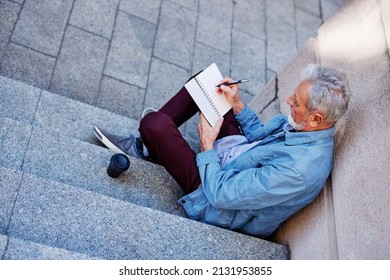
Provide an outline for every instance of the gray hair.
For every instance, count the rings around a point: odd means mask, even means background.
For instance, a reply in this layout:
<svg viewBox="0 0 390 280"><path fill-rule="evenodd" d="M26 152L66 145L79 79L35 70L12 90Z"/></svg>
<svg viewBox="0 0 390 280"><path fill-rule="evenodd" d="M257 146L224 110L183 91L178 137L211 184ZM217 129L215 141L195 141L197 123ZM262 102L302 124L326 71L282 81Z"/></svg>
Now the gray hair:
<svg viewBox="0 0 390 280"><path fill-rule="evenodd" d="M337 121L346 111L348 107L349 101L352 95L349 88L349 84L346 75L338 70L314 64L309 64L306 68L302 70L301 75L302 81L306 81L310 83L308 95L307 106L309 111L318 111L322 114L327 122L332 123Z"/></svg>

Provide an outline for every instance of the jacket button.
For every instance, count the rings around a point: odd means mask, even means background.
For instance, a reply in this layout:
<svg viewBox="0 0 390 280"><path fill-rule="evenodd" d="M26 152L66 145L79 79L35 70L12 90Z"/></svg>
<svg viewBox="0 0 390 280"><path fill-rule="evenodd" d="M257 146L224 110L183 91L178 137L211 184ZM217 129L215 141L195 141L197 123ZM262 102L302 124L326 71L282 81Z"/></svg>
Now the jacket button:
<svg viewBox="0 0 390 280"><path fill-rule="evenodd" d="M186 200L181 200L181 203L184 204L186 203Z"/></svg>

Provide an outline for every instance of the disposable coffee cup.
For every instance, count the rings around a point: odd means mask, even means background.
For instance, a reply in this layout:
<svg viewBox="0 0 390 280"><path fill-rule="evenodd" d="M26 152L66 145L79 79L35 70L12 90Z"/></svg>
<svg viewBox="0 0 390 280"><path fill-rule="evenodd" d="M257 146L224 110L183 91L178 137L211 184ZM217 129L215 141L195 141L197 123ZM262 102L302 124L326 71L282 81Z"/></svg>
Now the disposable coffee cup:
<svg viewBox="0 0 390 280"><path fill-rule="evenodd" d="M110 160L110 163L107 169L107 172L110 177L115 178L117 177L129 168L130 164L130 161L126 155L118 153L113 155Z"/></svg>

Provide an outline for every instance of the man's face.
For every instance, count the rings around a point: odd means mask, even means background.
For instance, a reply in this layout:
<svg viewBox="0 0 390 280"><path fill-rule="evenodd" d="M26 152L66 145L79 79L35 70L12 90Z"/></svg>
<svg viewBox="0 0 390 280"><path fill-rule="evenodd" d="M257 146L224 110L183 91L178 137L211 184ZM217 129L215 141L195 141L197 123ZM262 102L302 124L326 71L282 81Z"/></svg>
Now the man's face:
<svg viewBox="0 0 390 280"><path fill-rule="evenodd" d="M288 97L286 101L290 106L291 112L290 111L289 121L292 126L297 130L305 130L307 123L306 121L309 113L307 106L306 108L306 103L308 96L308 90L310 86L310 83L305 81L300 83L296 88L293 93Z"/></svg>

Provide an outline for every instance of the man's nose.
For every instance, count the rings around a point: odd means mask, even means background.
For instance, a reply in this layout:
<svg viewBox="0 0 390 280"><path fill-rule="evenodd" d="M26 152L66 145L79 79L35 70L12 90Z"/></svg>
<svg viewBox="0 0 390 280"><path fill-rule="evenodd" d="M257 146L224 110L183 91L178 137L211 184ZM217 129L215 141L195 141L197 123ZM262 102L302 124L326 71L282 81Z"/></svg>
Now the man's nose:
<svg viewBox="0 0 390 280"><path fill-rule="evenodd" d="M292 95L291 95L286 99L286 103L291 106L292 106L292 101L291 103L292 97Z"/></svg>

